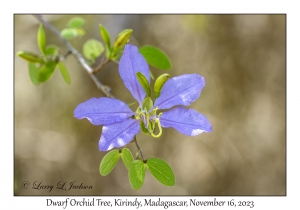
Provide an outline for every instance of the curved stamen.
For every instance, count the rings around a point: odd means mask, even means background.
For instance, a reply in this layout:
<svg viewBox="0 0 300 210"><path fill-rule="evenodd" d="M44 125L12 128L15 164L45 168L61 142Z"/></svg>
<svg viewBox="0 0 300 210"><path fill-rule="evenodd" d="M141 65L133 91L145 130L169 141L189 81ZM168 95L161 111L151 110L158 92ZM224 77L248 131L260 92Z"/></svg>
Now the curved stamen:
<svg viewBox="0 0 300 210"><path fill-rule="evenodd" d="M159 118L158 117L155 121L155 125L157 123L158 124L159 132L158 134L154 134L152 131L152 133L150 132L152 137L157 138L159 138L162 134L162 129Z"/></svg>

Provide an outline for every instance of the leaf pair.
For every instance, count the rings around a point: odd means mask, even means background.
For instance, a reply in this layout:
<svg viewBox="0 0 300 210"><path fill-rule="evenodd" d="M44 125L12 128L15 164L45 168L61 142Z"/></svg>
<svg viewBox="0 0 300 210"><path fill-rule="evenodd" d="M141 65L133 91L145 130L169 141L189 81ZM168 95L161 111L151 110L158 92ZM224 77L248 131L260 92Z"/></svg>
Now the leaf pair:
<svg viewBox="0 0 300 210"><path fill-rule="evenodd" d="M134 160L132 154L128 148L124 148L121 150L113 150L106 154L102 160L100 164L100 168L99 168L101 176L106 176L111 172L118 162L120 158L122 159L124 164L128 171L129 180L133 189L137 190L141 188L144 182L146 167L154 177L160 182L165 185L169 186L173 186L175 183L175 179L174 174L171 168L164 160L157 158L150 158L144 162L145 161L139 160Z"/></svg>
<svg viewBox="0 0 300 210"><path fill-rule="evenodd" d="M166 73L159 76L156 80L154 84L154 97L155 99L159 97L163 86L167 80L171 78L171 75ZM151 97L151 92L150 85L146 77L141 72L137 72L136 75L137 78L139 82L145 91L148 97Z"/></svg>
<svg viewBox="0 0 300 210"><path fill-rule="evenodd" d="M81 28L84 26L85 20L83 18L79 17L74 17L68 22L67 27L68 28L63 29L60 34L63 38L68 39L73 39L77 37L85 35L85 31Z"/></svg>
<svg viewBox="0 0 300 210"><path fill-rule="evenodd" d="M28 62L28 68L29 76L31 80L34 85L38 85L39 83L47 81L51 76L58 65L63 78L69 86L71 82L71 79L68 70L62 62L57 63L56 58L58 51L56 46L52 45L46 45L46 35L42 24L41 26L40 24L37 35L37 40L38 46L41 52L42 56L39 55L33 52L27 51L20 51L16 54Z"/></svg>
<svg viewBox="0 0 300 210"><path fill-rule="evenodd" d="M106 154L102 160L100 164L100 169L99 167L100 173L103 177L104 176L108 175L116 165L121 157L126 168L129 169L130 165L133 161L133 157L129 149L125 148L121 149L123 150L113 150Z"/></svg>
<svg viewBox="0 0 300 210"><path fill-rule="evenodd" d="M111 40L110 35L108 31L104 26L100 24L99 27L101 36L104 42L106 54L106 58L111 60L115 60L119 59L123 52L125 44L127 44L132 33L132 29L126 29L119 33L116 38L114 42L113 46L111 46ZM171 68L171 63L167 55L163 51L153 46L147 45L140 48L139 51L150 65L163 70L167 70ZM98 41L93 39L94 40L88 40L84 46L83 51L86 58L90 60L94 63L94 60L101 55L104 50L102 43ZM151 72L151 78L154 79L154 77Z"/></svg>
<svg viewBox="0 0 300 210"><path fill-rule="evenodd" d="M104 26L100 24L99 27L101 36L105 44L106 54L107 59L116 60L122 55L122 52L126 43L127 43L133 31L131 30L133 29L126 29L119 33L116 38L114 42L113 46L111 46L110 35L108 31Z"/></svg>
<svg viewBox="0 0 300 210"><path fill-rule="evenodd" d="M38 67L37 67L36 63L30 62L28 62L28 72L31 80L34 85L38 85L42 82L43 82L47 81L54 71L57 63L54 61L49 61L51 62L47 62L45 65Z"/></svg>
<svg viewBox="0 0 300 210"><path fill-rule="evenodd" d="M114 60L118 59L121 55L122 51L130 36L133 30L129 29L123 30L117 37L112 47L111 48L110 37L109 33L107 30L104 26L100 24L99 29L100 27L100 33L104 42L105 46L105 48L101 42L95 39L93 39L87 40L83 46L83 55L93 64L98 57L104 52L104 49L106 52L106 58L110 60Z"/></svg>
<svg viewBox="0 0 300 210"><path fill-rule="evenodd" d="M167 186L173 186L175 183L175 177L173 172L171 168L164 160L157 158L149 158L144 162L141 160L136 160L130 165L129 172L129 178L131 185L133 189L137 190L141 188L144 182L146 167L150 172L151 174L161 183Z"/></svg>
<svg viewBox="0 0 300 210"><path fill-rule="evenodd" d="M32 62L28 62L28 68L29 76L31 80L34 85L38 85L42 82L44 82L48 80L53 73L57 65L59 65L58 66L63 77L63 78L68 85L70 85L71 81L71 79L68 71L65 65L61 62L57 63L54 61L49 61L43 66L37 67L37 64Z"/></svg>

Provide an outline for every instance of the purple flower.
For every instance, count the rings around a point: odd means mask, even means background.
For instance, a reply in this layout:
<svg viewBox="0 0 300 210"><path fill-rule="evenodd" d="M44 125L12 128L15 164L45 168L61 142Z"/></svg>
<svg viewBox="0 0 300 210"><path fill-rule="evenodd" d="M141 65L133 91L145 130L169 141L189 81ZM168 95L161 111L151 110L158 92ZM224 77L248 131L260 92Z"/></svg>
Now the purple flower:
<svg viewBox="0 0 300 210"><path fill-rule="evenodd" d="M87 118L93 125L104 125L99 143L99 151L107 151L115 147L118 148L128 144L138 132L142 129L152 136L157 137L161 135L161 127L171 127L186 135L193 136L197 135L203 132L211 132L212 128L208 119L203 115L192 109L188 109L181 106L188 106L200 96L201 91L205 84L204 78L197 74L187 74L171 78L164 85L161 90L160 95L155 101L154 104L150 98L145 99L146 93L136 77L137 72L142 73L150 84L150 73L148 65L143 56L138 52L138 48L128 43L125 48L119 64L119 73L125 85L139 104L139 107L135 113L123 102L117 99L103 97L90 99L78 105L74 112L74 116L79 119ZM174 108L168 111L157 114L158 110ZM159 135L154 134L155 128L159 128ZM146 100L148 100L148 105L144 105Z"/></svg>

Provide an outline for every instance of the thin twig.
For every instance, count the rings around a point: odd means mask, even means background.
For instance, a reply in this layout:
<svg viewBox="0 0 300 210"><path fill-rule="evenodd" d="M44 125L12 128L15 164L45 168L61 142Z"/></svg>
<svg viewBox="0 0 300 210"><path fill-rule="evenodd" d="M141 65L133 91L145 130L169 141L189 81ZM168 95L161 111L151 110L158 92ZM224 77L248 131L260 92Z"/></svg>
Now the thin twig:
<svg viewBox="0 0 300 210"><path fill-rule="evenodd" d="M56 62L60 62L66 59L71 53L72 52L68 50L66 53L60 56L57 56L56 58Z"/></svg>
<svg viewBox="0 0 300 210"><path fill-rule="evenodd" d="M105 60L105 58L103 58L100 63L99 66L96 67L93 71L93 73L95 73L101 70L110 60L108 59Z"/></svg>
<svg viewBox="0 0 300 210"><path fill-rule="evenodd" d="M110 92L110 88L101 83L101 82L96 76L94 73L94 71L86 62L86 61L82 55L65 39L61 36L59 31L48 22L46 21L42 15L34 15L38 20L40 22L47 28L52 31L55 35L59 37L59 38L63 43L71 54L73 54L90 76L96 85L98 89L100 89L106 96L111 98L115 98Z"/></svg>
<svg viewBox="0 0 300 210"><path fill-rule="evenodd" d="M138 150L139 153L143 161L145 161L143 155L142 151L138 144L136 137L136 134L134 137L134 141Z"/></svg>

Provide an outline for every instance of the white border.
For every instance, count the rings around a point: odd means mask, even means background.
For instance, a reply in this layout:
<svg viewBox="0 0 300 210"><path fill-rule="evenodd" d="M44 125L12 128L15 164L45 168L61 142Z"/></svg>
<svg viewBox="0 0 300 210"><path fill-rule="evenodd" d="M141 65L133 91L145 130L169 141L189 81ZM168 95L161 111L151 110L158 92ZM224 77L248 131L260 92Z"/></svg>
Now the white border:
<svg viewBox="0 0 300 210"><path fill-rule="evenodd" d="M1 122L1 139L2 143L1 154L1 197L0 206L9 207L4 209L13 209L30 207L30 209L42 209L47 208L46 203L47 197L13 197L13 99L13 13L20 13L117 13L171 13L175 14L184 13L280 13L287 13L287 102L287 158L288 162L287 167L287 196L276 197L268 196L264 196L244 197L240 196L234 197L215 197L219 200L254 200L256 206L252 209L297 209L299 205L298 199L300 170L299 169L299 142L298 133L299 127L296 119L299 119L299 105L298 101L299 93L299 69L300 48L299 43L300 37L299 30L300 16L296 1L275 1L242 1L238 0L234 1L163 1L159 0L147 1L108 1L104 2L96 1L88 3L87 1L77 3L69 1L55 1L46 2L27 0L29 1L20 1L10 5L11 1L2 6L1 17L1 61L2 61L0 89L2 106L0 110ZM189 197L163 197L164 200L189 200ZM200 200L213 200L214 197L206 196L208 197L194 197ZM50 197L52 199L63 200L67 197ZM104 199L113 200L113 197L101 197ZM69 197L75 199L82 200L83 197ZM62 209L62 207L51 207L51 209ZM132 209L132 207L122 207L122 209ZM74 207L71 209L82 209L82 207ZM150 207L143 207L143 209L150 209ZM136 197L128 197L128 199L133 199ZM199 207L191 208L192 209L199 209ZM143 197L138 197L138 199L143 199ZM94 197L85 197L89 199ZM106 209L99 207L93 207L97 208ZM68 10L72 7L72 11Z"/></svg>

